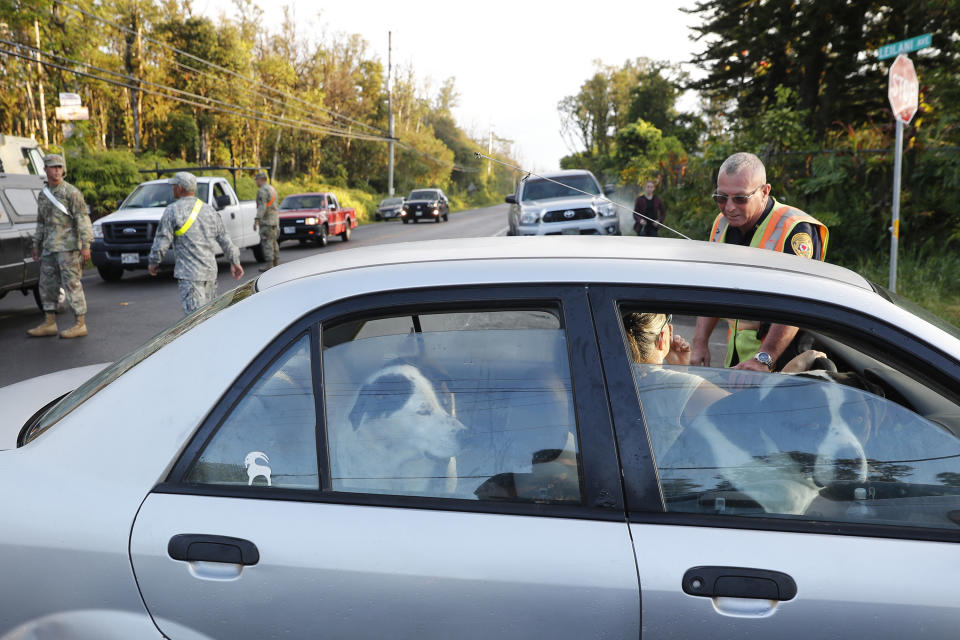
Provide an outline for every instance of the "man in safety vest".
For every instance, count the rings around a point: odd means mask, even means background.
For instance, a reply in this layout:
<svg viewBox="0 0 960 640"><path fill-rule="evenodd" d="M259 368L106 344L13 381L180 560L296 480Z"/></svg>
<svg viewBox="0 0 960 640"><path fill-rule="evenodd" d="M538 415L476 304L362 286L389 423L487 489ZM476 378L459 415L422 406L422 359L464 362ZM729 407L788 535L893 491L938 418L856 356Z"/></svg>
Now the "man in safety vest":
<svg viewBox="0 0 960 640"><path fill-rule="evenodd" d="M258 270L263 272L279 264L279 223L278 214L279 204L276 190L267 182L268 178L266 172L261 171L256 174L255 178L258 188L256 199L257 209L257 214L254 226L255 231L259 226L262 251L266 264Z"/></svg>
<svg viewBox="0 0 960 640"><path fill-rule="evenodd" d="M213 208L195 196L197 182L195 176L187 172L179 172L170 180L176 200L164 209L148 260L148 269L151 276L156 276L160 262L168 248L173 244L176 257L173 276L178 280L180 301L185 314L189 314L214 299L216 294L218 271L216 256L221 250L229 260L233 277L238 281L245 273L240 263L239 252L227 233L222 218Z"/></svg>
<svg viewBox="0 0 960 640"><path fill-rule="evenodd" d="M723 162L718 173L717 188L713 196L720 209L711 231L710 241L774 250L823 261L828 239L828 229L824 224L800 210L780 203L770 196L771 185L766 182L765 166L756 155L741 152L732 155ZM798 333L798 327L741 320L727 320L730 324L725 366L760 371L772 371ZM717 323L718 318L700 317L697 322L690 365L710 366L709 337Z"/></svg>

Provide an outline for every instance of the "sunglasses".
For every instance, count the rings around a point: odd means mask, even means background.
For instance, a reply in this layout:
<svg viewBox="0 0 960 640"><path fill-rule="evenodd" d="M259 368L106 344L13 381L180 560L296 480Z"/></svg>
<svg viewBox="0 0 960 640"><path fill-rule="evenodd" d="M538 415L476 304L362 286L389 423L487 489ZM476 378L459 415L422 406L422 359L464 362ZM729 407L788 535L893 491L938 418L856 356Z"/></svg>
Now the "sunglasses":
<svg viewBox="0 0 960 640"><path fill-rule="evenodd" d="M672 314L667 314L667 315L664 322L660 328L656 333L655 331L655 335L660 335L664 330L666 326L672 322Z"/></svg>
<svg viewBox="0 0 960 640"><path fill-rule="evenodd" d="M719 206L722 207L726 205L729 199L732 199L735 204L740 205L744 205L748 203L751 197L752 197L764 186L760 184L754 191L747 195L739 195L729 196L725 194L717 193L712 194L712 197Z"/></svg>

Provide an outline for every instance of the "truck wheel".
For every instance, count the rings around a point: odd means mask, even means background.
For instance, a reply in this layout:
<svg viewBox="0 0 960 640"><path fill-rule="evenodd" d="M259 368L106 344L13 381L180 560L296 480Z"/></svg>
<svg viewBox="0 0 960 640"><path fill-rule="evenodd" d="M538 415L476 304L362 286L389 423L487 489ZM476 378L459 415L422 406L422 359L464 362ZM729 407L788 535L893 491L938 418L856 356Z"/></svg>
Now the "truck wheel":
<svg viewBox="0 0 960 640"><path fill-rule="evenodd" d="M99 274L104 281L111 282L115 282L120 281L123 275L123 268L110 265L101 265L97 267Z"/></svg>
<svg viewBox="0 0 960 640"><path fill-rule="evenodd" d="M264 262L265 258L262 245L258 244L251 247L255 260L260 263Z"/></svg>
<svg viewBox="0 0 960 640"><path fill-rule="evenodd" d="M404 224L408 224L408 219L404 217L403 219L402 217L402 223Z"/></svg>
<svg viewBox="0 0 960 640"><path fill-rule="evenodd" d="M322 225L319 231L319 233L315 238L315 242L317 246L322 247L326 247L328 244L328 229L326 225Z"/></svg>
<svg viewBox="0 0 960 640"><path fill-rule="evenodd" d="M443 221L443 217L442 215L438 215L435 220L436 223L440 223Z"/></svg>
<svg viewBox="0 0 960 640"><path fill-rule="evenodd" d="M37 285L32 288L33 295L37 306L40 311L43 312L43 308L39 290L39 286Z"/></svg>
<svg viewBox="0 0 960 640"><path fill-rule="evenodd" d="M339 234L342 241L347 243L350 239L351 235L351 221L348 216L345 220L345 226L344 231Z"/></svg>

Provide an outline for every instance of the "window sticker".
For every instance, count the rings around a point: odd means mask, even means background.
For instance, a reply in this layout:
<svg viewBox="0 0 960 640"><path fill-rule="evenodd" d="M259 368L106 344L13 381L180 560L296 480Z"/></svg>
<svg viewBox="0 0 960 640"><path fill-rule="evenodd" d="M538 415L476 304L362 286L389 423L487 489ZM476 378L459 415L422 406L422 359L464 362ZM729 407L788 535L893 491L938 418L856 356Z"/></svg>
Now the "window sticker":
<svg viewBox="0 0 960 640"><path fill-rule="evenodd" d="M256 460L262 459L269 464L269 458L265 453L258 451L252 451L245 456L244 465L246 467L248 478L248 486L251 486L256 478L262 476L264 477L268 486L272 486L271 477L271 468L266 465L259 464Z"/></svg>

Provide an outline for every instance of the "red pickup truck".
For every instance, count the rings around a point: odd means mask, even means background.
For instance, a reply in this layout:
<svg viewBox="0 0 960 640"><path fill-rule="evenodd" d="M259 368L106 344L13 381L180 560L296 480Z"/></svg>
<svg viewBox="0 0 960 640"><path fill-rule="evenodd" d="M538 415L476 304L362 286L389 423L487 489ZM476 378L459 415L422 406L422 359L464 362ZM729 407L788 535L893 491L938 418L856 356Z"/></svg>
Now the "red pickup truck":
<svg viewBox="0 0 960 640"><path fill-rule="evenodd" d="M354 208L341 208L334 194L327 192L291 194L285 197L280 205L278 214L279 222L279 241L298 240L303 244L313 242L320 246L326 246L329 236L338 235L344 242L349 241L352 229L357 226L357 217Z"/></svg>

